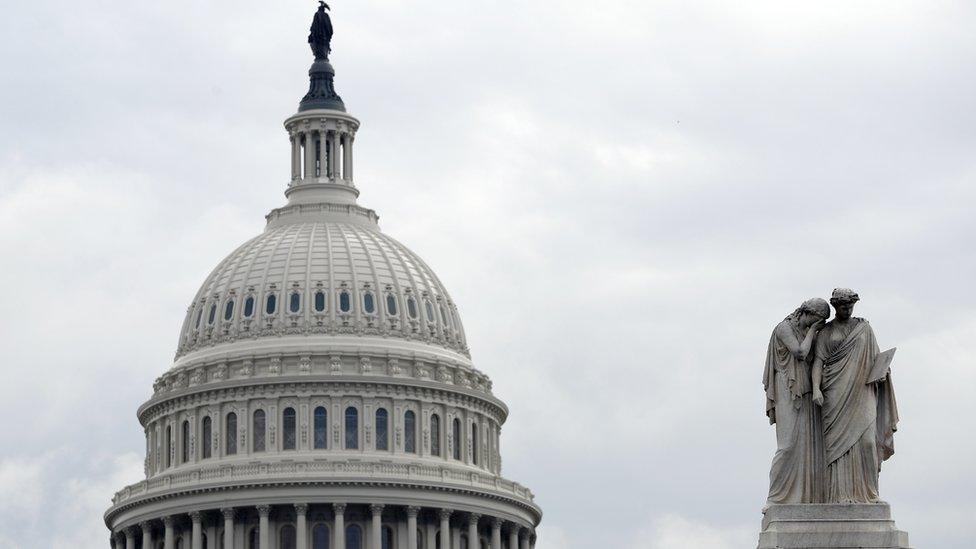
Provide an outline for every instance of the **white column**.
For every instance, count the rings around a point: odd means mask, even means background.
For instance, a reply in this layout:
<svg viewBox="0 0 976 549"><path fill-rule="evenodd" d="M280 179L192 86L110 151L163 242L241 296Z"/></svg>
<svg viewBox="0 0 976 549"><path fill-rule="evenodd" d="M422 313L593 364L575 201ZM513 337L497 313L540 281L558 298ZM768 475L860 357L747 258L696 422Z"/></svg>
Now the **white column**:
<svg viewBox="0 0 976 549"><path fill-rule="evenodd" d="M420 507L410 506L406 508L407 520L407 549L417 549L417 518L420 511Z"/></svg>
<svg viewBox="0 0 976 549"><path fill-rule="evenodd" d="M339 142L341 135L338 130L334 130L331 145L331 158L332 160L330 174L330 178L340 179L341 175L339 171L339 150L340 152Z"/></svg>
<svg viewBox="0 0 976 549"><path fill-rule="evenodd" d="M346 178L350 183L353 181L353 150L354 134L347 134L346 149L347 164L344 166Z"/></svg>
<svg viewBox="0 0 976 549"><path fill-rule="evenodd" d="M531 533L527 528L522 528L521 545L521 549L530 549L529 545L530 541L529 540Z"/></svg>
<svg viewBox="0 0 976 549"><path fill-rule="evenodd" d="M191 545L192 549L203 549L202 544L202 512L193 512L188 514L191 519L192 529L191 538L192 542Z"/></svg>
<svg viewBox="0 0 976 549"><path fill-rule="evenodd" d="M260 505L256 507L259 514L259 544L261 548L268 548L270 541L270 531L269 522L270 506L266 505Z"/></svg>
<svg viewBox="0 0 976 549"><path fill-rule="evenodd" d="M140 525L142 532L142 547L146 549L151 549L153 546L151 524L149 521L142 521Z"/></svg>
<svg viewBox="0 0 976 549"><path fill-rule="evenodd" d="M309 130L304 132L305 142L305 167L304 178L308 183L315 179L315 146L314 131Z"/></svg>
<svg viewBox="0 0 976 549"><path fill-rule="evenodd" d="M115 549L124 549L126 541L125 540L125 534L122 532L117 532L113 534L112 538Z"/></svg>
<svg viewBox="0 0 976 549"><path fill-rule="evenodd" d="M342 503L333 504L334 516L334 547L338 549L345 549L345 532L344 515L346 508L346 504Z"/></svg>
<svg viewBox="0 0 976 549"><path fill-rule="evenodd" d="M479 549L480 539L478 535L478 525L481 515L476 513L472 513L469 515L468 530L468 549Z"/></svg>
<svg viewBox="0 0 976 549"><path fill-rule="evenodd" d="M374 504L370 506L372 522L372 549L382 549L382 512L385 505L379 504Z"/></svg>
<svg viewBox="0 0 976 549"><path fill-rule="evenodd" d="M235 526L234 522L235 512L234 508L224 508L220 510L224 519L224 538L223 547L229 549L234 549L234 530Z"/></svg>
<svg viewBox="0 0 976 549"><path fill-rule="evenodd" d="M518 549L519 539L519 527L514 524L510 525L508 549Z"/></svg>
<svg viewBox="0 0 976 549"><path fill-rule="evenodd" d="M164 549L175 549L175 534L174 530L175 518L170 516L163 517L164 529Z"/></svg>
<svg viewBox="0 0 976 549"><path fill-rule="evenodd" d="M343 135L342 143L343 147L343 170L342 179L347 181L351 179L351 149L350 145L351 139L351 134L347 133Z"/></svg>
<svg viewBox="0 0 976 549"><path fill-rule="evenodd" d="M503 521L497 517L492 519L492 530L491 549L501 549L501 529Z"/></svg>
<svg viewBox="0 0 976 549"><path fill-rule="evenodd" d="M303 504L295 504L296 518L296 537L297 535L296 549L307 549L308 541L308 532L306 516L308 508L307 504L301 503Z"/></svg>
<svg viewBox="0 0 976 549"><path fill-rule="evenodd" d="M136 527L133 526L126 529L125 532L126 545L126 549L135 549L136 543Z"/></svg>
<svg viewBox="0 0 976 549"><path fill-rule="evenodd" d="M292 150L291 151L291 180L294 181L300 179L301 175L301 149L300 134L296 132L291 132L290 137Z"/></svg>
<svg viewBox="0 0 976 549"><path fill-rule="evenodd" d="M323 128L319 130L319 136L320 144L318 154L320 169L319 177L322 179L328 179L327 130Z"/></svg>
<svg viewBox="0 0 976 549"><path fill-rule="evenodd" d="M442 509L439 511L440 525L441 523L440 529L441 549L451 549L451 543L450 518L452 511L447 509Z"/></svg>

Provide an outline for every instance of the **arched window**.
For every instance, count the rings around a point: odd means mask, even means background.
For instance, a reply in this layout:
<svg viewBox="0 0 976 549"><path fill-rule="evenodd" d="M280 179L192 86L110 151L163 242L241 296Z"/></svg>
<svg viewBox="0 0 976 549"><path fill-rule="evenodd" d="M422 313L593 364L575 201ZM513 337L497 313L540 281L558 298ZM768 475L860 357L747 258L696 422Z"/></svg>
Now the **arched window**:
<svg viewBox="0 0 976 549"><path fill-rule="evenodd" d="M213 324L215 320L216 315L217 305L216 303L212 303L210 308L208 316L208 324Z"/></svg>
<svg viewBox="0 0 976 549"><path fill-rule="evenodd" d="M184 421L181 430L181 464L189 462L190 451L189 453L190 431L190 425L189 421Z"/></svg>
<svg viewBox="0 0 976 549"><path fill-rule="evenodd" d="M203 311L202 307L199 310L198 308L195 324L195 328L199 328L201 322Z"/></svg>
<svg viewBox="0 0 976 549"><path fill-rule="evenodd" d="M386 302L387 312L390 316L397 316L397 301L396 297L392 294L388 294L386 298Z"/></svg>
<svg viewBox="0 0 976 549"><path fill-rule="evenodd" d="M260 544L259 529L256 527L250 530L248 537L248 549L260 549Z"/></svg>
<svg viewBox="0 0 976 549"><path fill-rule="evenodd" d="M254 452L261 452L265 451L265 442L266 420L265 412L262 410L256 410L253 415L253 431L252 435Z"/></svg>
<svg viewBox="0 0 976 549"><path fill-rule="evenodd" d="M479 453L479 447L478 426L476 422L472 422L471 427L472 449L472 460L473 464L478 465Z"/></svg>
<svg viewBox="0 0 976 549"><path fill-rule="evenodd" d="M435 322L436 320L432 304L429 300L425 300L425 307L427 319L430 322Z"/></svg>
<svg viewBox="0 0 976 549"><path fill-rule="evenodd" d="M282 442L284 450L296 450L296 413L294 408L288 407L283 412L283 424L282 428L283 432L283 440Z"/></svg>
<svg viewBox="0 0 976 549"><path fill-rule="evenodd" d="M430 420L431 446L431 452L433 456L441 456L441 440L440 419L438 414L432 414Z"/></svg>
<svg viewBox="0 0 976 549"><path fill-rule="evenodd" d="M212 457L212 421L211 417L207 416L203 418L202 424L201 447L203 459L207 459Z"/></svg>
<svg viewBox="0 0 976 549"><path fill-rule="evenodd" d="M233 314L234 308L235 303L233 298L227 300L225 305L224 318L225 321L229 321L233 318Z"/></svg>
<svg viewBox="0 0 976 549"><path fill-rule="evenodd" d="M167 468L171 466L171 459L173 446L172 435L172 427L168 425L165 431L165 438L164 459L165 467Z"/></svg>
<svg viewBox="0 0 976 549"><path fill-rule="evenodd" d="M297 540L295 527L289 524L281 528L279 536L280 543L279 544L279 549L296 549L296 544Z"/></svg>
<svg viewBox="0 0 976 549"><path fill-rule="evenodd" d="M330 549L330 534L328 526L325 524L320 523L315 525L312 531L312 549Z"/></svg>
<svg viewBox="0 0 976 549"><path fill-rule="evenodd" d="M416 417L413 411L407 410L404 415L404 450L408 453L416 453Z"/></svg>
<svg viewBox="0 0 976 549"><path fill-rule="evenodd" d="M453 456L455 460L461 460L461 423L459 418L455 418L453 422Z"/></svg>
<svg viewBox="0 0 976 549"><path fill-rule="evenodd" d="M249 318L253 316L254 308L254 296L248 296L245 301L243 315L245 318Z"/></svg>
<svg viewBox="0 0 976 549"><path fill-rule="evenodd" d="M439 308L440 313L441 321L443 325L448 326L448 318L445 312L443 305L440 305Z"/></svg>
<svg viewBox="0 0 976 549"><path fill-rule="evenodd" d="M376 444L376 450L389 450L389 422L387 409L379 408L376 412L375 422Z"/></svg>
<svg viewBox="0 0 976 549"><path fill-rule="evenodd" d="M327 411L325 407L317 407L314 411L313 431L314 445L315 449L327 449Z"/></svg>
<svg viewBox="0 0 976 549"><path fill-rule="evenodd" d="M202 545L202 549L209 549L209 538L205 532L203 532L201 537Z"/></svg>
<svg viewBox="0 0 976 549"><path fill-rule="evenodd" d="M325 311L326 307L326 294L320 290L315 293L314 305L315 311L320 313Z"/></svg>
<svg viewBox="0 0 976 549"><path fill-rule="evenodd" d="M408 313L411 319L417 319L418 313L416 301L412 296L407 299L407 305Z"/></svg>
<svg viewBox="0 0 976 549"><path fill-rule="evenodd" d="M358 410L354 407L348 407L345 412L345 449L358 449Z"/></svg>
<svg viewBox="0 0 976 549"><path fill-rule="evenodd" d="M346 549L363 549L362 530L358 525L353 524L346 527Z"/></svg>
<svg viewBox="0 0 976 549"><path fill-rule="evenodd" d="M460 539L460 543L459 545L460 549L469 549L469 545L467 535L465 534L461 534Z"/></svg>
<svg viewBox="0 0 976 549"><path fill-rule="evenodd" d="M276 312L277 304L277 299L276 294L272 293L267 295L266 302L266 314L271 315Z"/></svg>
<svg viewBox="0 0 976 549"><path fill-rule="evenodd" d="M339 295L339 307L340 311L344 313L348 313L351 309L351 305L350 294L346 291L342 291Z"/></svg>
<svg viewBox="0 0 976 549"><path fill-rule="evenodd" d="M375 300L373 294L370 292L365 292L363 296L363 301L364 311L369 314L375 313Z"/></svg>
<svg viewBox="0 0 976 549"><path fill-rule="evenodd" d="M237 418L236 413L231 412L226 416L225 437L225 451L226 455L235 455L237 452Z"/></svg>
<svg viewBox="0 0 976 549"><path fill-rule="evenodd" d="M383 526L382 530L381 541L381 549L394 549L393 531L391 527L387 526Z"/></svg>
<svg viewBox="0 0 976 549"><path fill-rule="evenodd" d="M289 309L291 313L299 313L301 306L301 295L298 291L290 293Z"/></svg>
<svg viewBox="0 0 976 549"><path fill-rule="evenodd" d="M182 537L178 537L175 544L176 549L184 549L184 545Z"/></svg>
<svg viewBox="0 0 976 549"><path fill-rule="evenodd" d="M419 527L417 530L417 538L416 536L417 544L416 549L423 549L427 546L424 543L424 539L423 532Z"/></svg>

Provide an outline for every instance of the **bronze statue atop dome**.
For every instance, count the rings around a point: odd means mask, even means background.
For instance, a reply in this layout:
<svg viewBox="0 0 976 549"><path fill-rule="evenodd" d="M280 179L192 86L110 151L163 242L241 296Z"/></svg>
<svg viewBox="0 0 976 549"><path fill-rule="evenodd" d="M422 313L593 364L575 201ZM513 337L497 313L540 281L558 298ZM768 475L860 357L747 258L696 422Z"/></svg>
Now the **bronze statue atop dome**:
<svg viewBox="0 0 976 549"><path fill-rule="evenodd" d="M330 17L326 10L331 9L326 2L320 0L318 9L314 16L308 40L316 60L323 59L328 59L328 55L331 50L331 41L333 34L333 29Z"/></svg>

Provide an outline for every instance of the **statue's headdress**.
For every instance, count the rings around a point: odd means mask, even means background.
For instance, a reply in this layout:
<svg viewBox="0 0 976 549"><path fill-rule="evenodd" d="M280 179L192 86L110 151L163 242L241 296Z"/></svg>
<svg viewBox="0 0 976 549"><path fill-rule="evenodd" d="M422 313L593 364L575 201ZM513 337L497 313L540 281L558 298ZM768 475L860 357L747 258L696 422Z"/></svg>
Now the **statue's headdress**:
<svg viewBox="0 0 976 549"><path fill-rule="evenodd" d="M837 288L833 290L830 301L830 303L834 305L855 303L860 300L858 294L851 289L847 288Z"/></svg>

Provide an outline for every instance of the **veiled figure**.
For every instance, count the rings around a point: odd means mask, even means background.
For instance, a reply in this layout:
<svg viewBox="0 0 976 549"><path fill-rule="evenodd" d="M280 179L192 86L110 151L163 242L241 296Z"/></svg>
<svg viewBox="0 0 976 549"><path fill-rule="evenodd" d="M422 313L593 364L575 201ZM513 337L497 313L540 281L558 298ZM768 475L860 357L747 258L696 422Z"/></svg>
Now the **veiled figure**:
<svg viewBox="0 0 976 549"><path fill-rule="evenodd" d="M822 432L819 410L813 405L811 377L812 347L818 331L823 327L830 312L829 304L819 297L808 300L776 326L771 337L768 349L763 382L766 395L766 413L771 424L775 424L777 445L770 472L770 483L767 504L818 503L823 501L823 455Z"/></svg>
<svg viewBox="0 0 976 549"><path fill-rule="evenodd" d="M880 351L872 328L866 320L852 317L854 305L860 298L850 289L835 289L831 299L836 317L824 327L817 337L812 375L814 402L821 405L826 459L826 503L871 503L879 501L878 480L881 463L894 453L893 435L897 427L898 414L889 372L885 369L879 376L875 367Z"/></svg>

